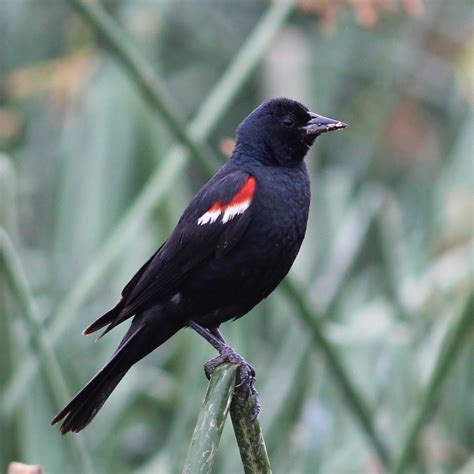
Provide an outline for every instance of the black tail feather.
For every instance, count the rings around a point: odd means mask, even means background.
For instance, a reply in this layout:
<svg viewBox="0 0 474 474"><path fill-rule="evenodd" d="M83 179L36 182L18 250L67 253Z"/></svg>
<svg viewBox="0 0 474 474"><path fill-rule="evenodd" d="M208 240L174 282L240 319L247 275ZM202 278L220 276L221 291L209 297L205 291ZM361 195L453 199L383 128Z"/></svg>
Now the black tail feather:
<svg viewBox="0 0 474 474"><path fill-rule="evenodd" d="M115 373L111 370L107 371L107 366L95 376L76 396L64 409L53 418L50 425L53 425L64 419L61 426L60 430L63 435L69 432L78 432L87 426L93 419L122 378L126 374L127 370L121 372Z"/></svg>
<svg viewBox="0 0 474 474"><path fill-rule="evenodd" d="M69 432L78 432L90 423L120 381L130 368L134 364L164 342L182 328L183 324L168 316L157 306L135 317L130 328L124 337L110 360L74 398L66 407L53 418L51 426L63 420L60 430L63 435Z"/></svg>
<svg viewBox="0 0 474 474"><path fill-rule="evenodd" d="M71 401L66 407L54 417L50 424L53 425L64 419L61 426L60 430L63 435L69 432L78 432L90 423L120 381L132 365L138 360L133 353L135 350L132 343L144 328L140 327L134 329L132 325L109 361L88 383Z"/></svg>
<svg viewBox="0 0 474 474"><path fill-rule="evenodd" d="M117 305L109 311L100 317L87 327L83 330L82 335L89 335L110 324L119 316L125 306L125 302L122 298Z"/></svg>

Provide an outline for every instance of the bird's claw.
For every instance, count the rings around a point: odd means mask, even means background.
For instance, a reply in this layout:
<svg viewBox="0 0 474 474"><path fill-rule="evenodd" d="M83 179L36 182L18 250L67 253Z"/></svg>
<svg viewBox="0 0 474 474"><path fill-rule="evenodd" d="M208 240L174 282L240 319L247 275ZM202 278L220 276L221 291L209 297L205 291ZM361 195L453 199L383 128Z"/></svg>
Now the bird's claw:
<svg viewBox="0 0 474 474"><path fill-rule="evenodd" d="M255 383L256 381L254 368L246 362L244 358L238 354L230 347L226 346L216 358L212 359L204 364L204 371L208 381L216 367L225 362L229 362L238 366L238 382L235 386L235 390L242 390L244 401L247 401L251 393L252 394L254 402L251 415L251 421L254 422L260 412L261 405L260 405L258 392L255 387Z"/></svg>

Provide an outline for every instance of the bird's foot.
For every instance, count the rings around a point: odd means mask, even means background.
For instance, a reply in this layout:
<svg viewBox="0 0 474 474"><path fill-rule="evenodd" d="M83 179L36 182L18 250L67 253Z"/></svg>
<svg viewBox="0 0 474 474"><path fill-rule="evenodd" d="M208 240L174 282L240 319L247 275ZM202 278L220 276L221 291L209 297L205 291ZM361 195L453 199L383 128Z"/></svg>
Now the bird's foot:
<svg viewBox="0 0 474 474"><path fill-rule="evenodd" d="M238 372L238 383L235 388L240 391L245 401L247 401L251 393L254 401L251 416L251 422L256 419L260 411L259 395L255 387L255 371L253 367L245 361L245 359L233 350L227 343L217 328L208 329L189 319L186 324L193 329L204 338L219 352L219 356L209 361L204 365L204 371L208 380L217 366L225 362L229 362L237 365L239 369Z"/></svg>
<svg viewBox="0 0 474 474"><path fill-rule="evenodd" d="M204 370L207 378L210 379L211 376L216 367L225 362L229 362L238 366L238 383L235 388L237 389L241 388L243 394L244 400L248 400L249 395L251 394L254 401L254 405L252 411L251 418L252 422L256 419L260 411L261 405L260 405L258 392L255 387L255 370L244 358L237 353L228 345L224 345L219 351L219 356L210 360L204 364Z"/></svg>

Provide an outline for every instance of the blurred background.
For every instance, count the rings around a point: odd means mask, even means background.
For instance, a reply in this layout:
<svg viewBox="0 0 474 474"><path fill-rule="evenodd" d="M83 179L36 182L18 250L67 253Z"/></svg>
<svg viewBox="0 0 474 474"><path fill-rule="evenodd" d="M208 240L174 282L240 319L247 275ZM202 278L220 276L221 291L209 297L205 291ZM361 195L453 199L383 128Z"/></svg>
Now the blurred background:
<svg viewBox="0 0 474 474"><path fill-rule="evenodd" d="M48 421L109 357L126 328L120 327L96 344L79 332L116 301L122 286L171 232L188 201L231 151L236 125L264 99L282 95L300 100L312 110L351 124L346 131L321 137L308 158L313 192L309 229L302 250L285 284L243 319L222 328L230 343L255 366L262 405L261 424L275 473L383 473L409 449L412 462L403 472L474 472L474 350L472 325L467 317L452 346L457 353L443 369L437 363L472 291L473 263L474 18L471 0L302 0L298 2L215 0L113 0L90 2L117 25L121 43L142 57L155 76L161 94L198 143L209 150L206 163L187 152L170 121L107 39L85 19L80 0L0 0L0 240L13 265L0 264L0 473L11 460L42 464L48 473L102 473L180 473L206 388L202 364L215 355L208 343L189 331L182 332L131 370L91 425L82 435L61 437ZM214 473L243 473L230 421L220 445ZM426 385L437 368L443 385L434 403L426 405ZM427 421L416 426L417 415Z"/></svg>

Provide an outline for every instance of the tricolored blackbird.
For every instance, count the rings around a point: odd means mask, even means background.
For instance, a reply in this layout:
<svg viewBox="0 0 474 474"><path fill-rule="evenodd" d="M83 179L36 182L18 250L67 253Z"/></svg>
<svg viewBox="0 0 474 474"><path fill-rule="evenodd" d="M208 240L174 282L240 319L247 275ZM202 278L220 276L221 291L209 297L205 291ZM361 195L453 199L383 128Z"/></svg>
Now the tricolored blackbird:
<svg viewBox="0 0 474 474"><path fill-rule="evenodd" d="M219 352L219 356L204 365L207 377L218 364L227 361L238 364L241 379L255 396L253 368L224 341L218 329L222 322L242 317L272 292L288 272L297 255L306 231L310 198L310 181L303 159L318 135L347 127L342 122L314 114L299 102L285 98L274 98L261 104L238 126L236 145L231 157L196 195L185 210L172 234L139 270L122 291L122 297L116 306L85 329L85 335L106 327L102 335L133 315L132 324L110 360L59 414L52 421L52 425L63 420L60 430L63 434L82 430L93 418L131 366L162 344L182 328L191 327L208 340Z"/></svg>

